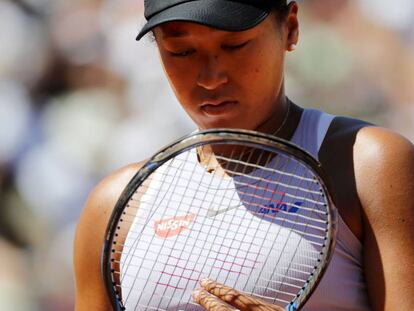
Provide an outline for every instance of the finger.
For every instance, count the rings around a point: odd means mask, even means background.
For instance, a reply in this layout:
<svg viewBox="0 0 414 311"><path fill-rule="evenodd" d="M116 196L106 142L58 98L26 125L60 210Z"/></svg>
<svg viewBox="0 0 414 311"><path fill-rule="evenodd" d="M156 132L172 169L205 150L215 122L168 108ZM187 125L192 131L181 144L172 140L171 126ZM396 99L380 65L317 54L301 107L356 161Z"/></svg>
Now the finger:
<svg viewBox="0 0 414 311"><path fill-rule="evenodd" d="M266 311L284 311L285 309L275 305L267 303L261 300L241 293L234 289L209 279L204 279L200 281L201 285L206 291L219 298L223 301L240 310Z"/></svg>
<svg viewBox="0 0 414 311"><path fill-rule="evenodd" d="M229 311L233 309L215 296L212 295L206 291L202 289L197 289L192 292L193 299L194 301L199 304L207 310L214 311Z"/></svg>

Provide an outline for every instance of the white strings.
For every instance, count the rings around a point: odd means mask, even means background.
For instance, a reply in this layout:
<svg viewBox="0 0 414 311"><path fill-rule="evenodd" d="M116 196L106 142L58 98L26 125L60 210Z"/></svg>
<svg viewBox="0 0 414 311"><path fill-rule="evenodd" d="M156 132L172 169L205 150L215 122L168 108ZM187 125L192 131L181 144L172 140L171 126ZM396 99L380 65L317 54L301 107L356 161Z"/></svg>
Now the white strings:
<svg viewBox="0 0 414 311"><path fill-rule="evenodd" d="M299 295L304 285L310 282L326 247L328 220L326 196L312 171L298 161L285 155L264 153L258 157L255 150L255 162L251 164L252 154L236 156L214 155L218 163L224 163L225 176L214 171L210 174L197 162L195 150L190 150L169 161L153 173L148 181L137 190L125 209L116 241L117 247L113 254L114 280L121 280L122 302L127 310L166 310L171 309L202 310L191 300L191 294L201 277L209 277L241 291L284 307Z"/></svg>

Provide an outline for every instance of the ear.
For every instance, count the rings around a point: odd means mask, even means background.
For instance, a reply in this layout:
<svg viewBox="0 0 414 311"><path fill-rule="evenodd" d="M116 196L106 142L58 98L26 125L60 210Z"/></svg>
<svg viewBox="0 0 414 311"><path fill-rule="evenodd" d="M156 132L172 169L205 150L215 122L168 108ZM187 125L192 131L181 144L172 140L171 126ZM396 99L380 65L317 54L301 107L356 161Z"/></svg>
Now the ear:
<svg viewBox="0 0 414 311"><path fill-rule="evenodd" d="M285 47L287 51L291 51L295 50L299 39L299 31L298 12L299 8L297 3L293 1L293 2L289 3L287 11L286 20L286 28L287 32L286 43L286 47Z"/></svg>

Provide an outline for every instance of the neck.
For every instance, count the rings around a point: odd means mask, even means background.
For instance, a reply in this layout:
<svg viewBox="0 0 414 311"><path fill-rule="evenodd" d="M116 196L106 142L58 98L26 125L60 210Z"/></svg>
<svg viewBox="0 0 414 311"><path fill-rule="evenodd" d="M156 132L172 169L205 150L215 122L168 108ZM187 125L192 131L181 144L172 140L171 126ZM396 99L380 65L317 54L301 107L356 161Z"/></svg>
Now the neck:
<svg viewBox="0 0 414 311"><path fill-rule="evenodd" d="M285 95L284 91L281 91L278 97L275 101L274 110L270 117L261 124L256 129L257 131L278 136L283 130L283 129L288 122L290 101Z"/></svg>

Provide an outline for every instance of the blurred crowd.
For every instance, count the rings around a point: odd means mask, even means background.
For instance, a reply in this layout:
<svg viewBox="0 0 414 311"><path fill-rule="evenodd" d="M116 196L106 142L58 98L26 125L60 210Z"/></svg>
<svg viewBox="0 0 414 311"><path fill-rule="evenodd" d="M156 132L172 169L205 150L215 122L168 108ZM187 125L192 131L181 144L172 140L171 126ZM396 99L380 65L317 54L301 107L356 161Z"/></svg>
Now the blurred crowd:
<svg viewBox="0 0 414 311"><path fill-rule="evenodd" d="M181 110L163 75L154 42L147 38L139 43L133 40L143 22L143 0L0 0L0 301L1 309L13 311L74 310L74 287L72 261L73 241L76 224L89 191L103 176L126 164L144 159L168 142L193 130L195 126ZM287 57L286 80L287 93L298 105L320 108L332 113L357 117L391 128L414 140L414 2L410 0L389 1L378 0L301 0L301 40L297 50Z"/></svg>

